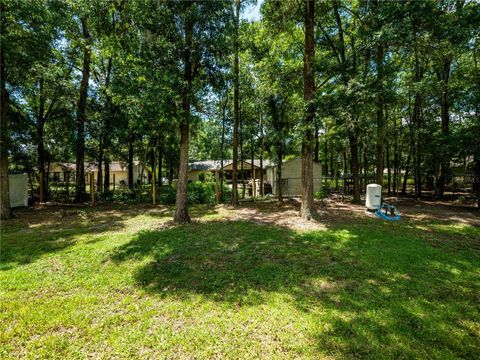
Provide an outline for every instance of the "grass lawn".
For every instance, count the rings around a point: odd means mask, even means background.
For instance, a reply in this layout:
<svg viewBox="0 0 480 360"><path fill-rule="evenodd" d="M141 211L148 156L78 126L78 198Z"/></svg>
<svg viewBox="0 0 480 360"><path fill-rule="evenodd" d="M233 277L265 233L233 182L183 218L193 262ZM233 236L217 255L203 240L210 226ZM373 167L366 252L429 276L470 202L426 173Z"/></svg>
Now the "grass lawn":
<svg viewBox="0 0 480 360"><path fill-rule="evenodd" d="M36 357L79 358L141 357L160 358L426 358L478 358L480 351L480 229L477 225L441 217L405 216L401 222L386 222L345 211L338 216L326 216L322 227L302 231L232 216L222 207L197 207L193 209L194 225L174 226L169 222L172 208L160 207L109 206L92 208L28 210L20 213L16 219L2 223L0 283L0 358Z"/></svg>

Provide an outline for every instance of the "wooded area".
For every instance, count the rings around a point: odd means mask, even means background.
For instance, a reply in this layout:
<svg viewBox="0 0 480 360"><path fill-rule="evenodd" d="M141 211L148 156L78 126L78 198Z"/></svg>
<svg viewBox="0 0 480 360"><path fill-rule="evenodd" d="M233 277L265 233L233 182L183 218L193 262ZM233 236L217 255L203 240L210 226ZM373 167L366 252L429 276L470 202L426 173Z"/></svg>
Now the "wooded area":
<svg viewBox="0 0 480 360"><path fill-rule="evenodd" d="M260 21L249 21L241 13L255 1L58 0L46 1L1 0L1 217L11 217L8 192L8 171L32 173L40 199L49 198L48 169L53 161L75 162L75 202L88 201L85 162L98 164L97 196L105 200L111 199L110 162L123 160L128 166L129 188L134 189L133 167L135 159L149 167L158 186L177 178L175 222L190 222L187 199L189 160L198 159L232 160L231 204L239 204L239 162L250 159L269 159L276 163L280 174L283 159L302 157L302 189L301 216L306 219L316 218L313 184L313 161L322 163L326 190L340 180L350 185L353 202L359 203L362 190L370 181L383 185L387 194L413 194L418 199L427 193L439 199L459 188L459 177L470 195L475 196L480 207L480 4L475 1L448 0L402 1L356 0L309 1L305 0L263 1Z"/></svg>

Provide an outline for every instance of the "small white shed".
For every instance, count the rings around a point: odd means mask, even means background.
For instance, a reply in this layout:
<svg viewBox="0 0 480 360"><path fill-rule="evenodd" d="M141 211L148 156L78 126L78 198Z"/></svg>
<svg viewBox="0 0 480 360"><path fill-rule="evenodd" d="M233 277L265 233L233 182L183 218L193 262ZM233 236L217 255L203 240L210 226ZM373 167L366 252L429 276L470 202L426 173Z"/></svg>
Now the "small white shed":
<svg viewBox="0 0 480 360"><path fill-rule="evenodd" d="M17 207L28 206L28 174L9 174L9 183L10 207Z"/></svg>
<svg viewBox="0 0 480 360"><path fill-rule="evenodd" d="M282 193L286 196L299 196L302 192L302 185L301 181L302 173L302 158L294 158L296 159L287 160L282 163ZM314 192L319 191L321 188L322 168L320 163L313 162L313 178ZM267 168L267 180L271 185L273 194L277 193L277 165L272 165Z"/></svg>

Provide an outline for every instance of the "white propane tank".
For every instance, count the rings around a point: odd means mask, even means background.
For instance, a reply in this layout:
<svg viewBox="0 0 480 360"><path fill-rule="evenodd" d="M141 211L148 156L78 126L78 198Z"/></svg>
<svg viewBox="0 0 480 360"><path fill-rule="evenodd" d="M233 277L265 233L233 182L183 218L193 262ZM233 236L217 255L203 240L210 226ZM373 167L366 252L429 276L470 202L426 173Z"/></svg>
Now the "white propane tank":
<svg viewBox="0 0 480 360"><path fill-rule="evenodd" d="M382 186L378 184L369 184L368 186L367 184L366 195L366 208L369 210L376 210L380 208L381 204Z"/></svg>

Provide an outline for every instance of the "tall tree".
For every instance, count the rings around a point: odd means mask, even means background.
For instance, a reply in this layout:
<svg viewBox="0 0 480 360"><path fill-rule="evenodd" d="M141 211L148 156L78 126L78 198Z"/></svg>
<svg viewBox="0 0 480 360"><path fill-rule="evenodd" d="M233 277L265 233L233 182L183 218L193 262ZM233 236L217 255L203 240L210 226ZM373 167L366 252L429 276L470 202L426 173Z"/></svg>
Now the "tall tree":
<svg viewBox="0 0 480 360"><path fill-rule="evenodd" d="M191 11L187 11L184 28L185 38L185 47L183 60L184 72L184 93L182 99L182 105L183 115L180 126L180 160L178 174L178 182L175 209L174 221L181 224L191 222L188 210L187 198L188 168L188 158L190 122L190 109L191 105L193 73L192 72L192 54L194 21L193 7L196 5L192 5Z"/></svg>
<svg viewBox="0 0 480 360"><path fill-rule="evenodd" d="M314 103L315 91L315 84L314 63L315 59L314 36L314 14L315 2L312 0L306 0L305 17L305 37L304 60L304 89L305 115L303 119L304 137L302 144L302 196L300 214L301 217L307 220L318 216L314 202L313 179L313 149L314 143L312 126L314 125L315 115L315 107Z"/></svg>
<svg viewBox="0 0 480 360"><path fill-rule="evenodd" d="M234 49L233 85L234 89L234 96L233 103L234 107L233 120L233 128L232 173L232 205L238 205L238 180L237 178L238 174L237 170L238 152L238 140L239 118L239 32L240 10L240 0L235 0L235 20L233 41Z"/></svg>
<svg viewBox="0 0 480 360"><path fill-rule="evenodd" d="M83 55L82 76L80 85L79 98L77 105L77 114L76 145L76 158L75 191L75 201L80 202L85 201L87 197L86 190L84 160L85 162L85 133L86 111L86 107L90 74L91 48L91 39L88 24L88 18L84 16L81 19L81 25L83 41Z"/></svg>

